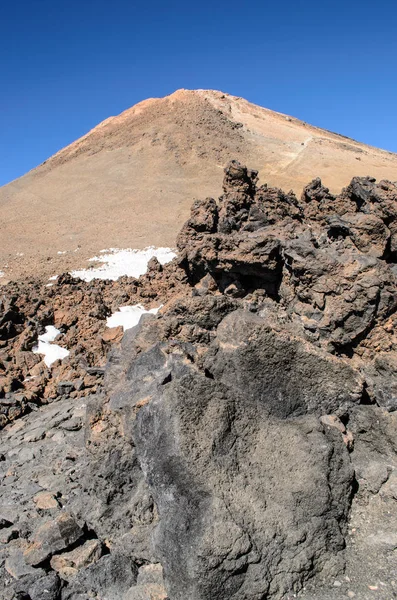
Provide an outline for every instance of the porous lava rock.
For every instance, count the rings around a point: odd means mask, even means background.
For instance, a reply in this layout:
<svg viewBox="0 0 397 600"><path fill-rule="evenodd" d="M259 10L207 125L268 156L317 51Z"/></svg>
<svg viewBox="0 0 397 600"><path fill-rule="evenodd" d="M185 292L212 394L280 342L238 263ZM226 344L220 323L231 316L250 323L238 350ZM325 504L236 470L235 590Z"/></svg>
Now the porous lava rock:
<svg viewBox="0 0 397 600"><path fill-rule="evenodd" d="M353 473L342 437L332 430L324 430L315 415L337 408L331 403L355 403L359 395L360 383L348 369L338 374L334 364L303 348L287 337L281 339L268 329L261 317L235 310L222 320L204 363L204 372L185 357L189 349L175 347L170 358L167 346L160 347L147 365L152 373L158 371L157 389L138 411L135 429L138 456L159 512L159 521L154 544L165 570L170 598L190 598L251 599L281 596L315 573L336 574L342 565L339 553L343 548L350 500ZM159 352L165 357L159 366ZM286 378L286 364L291 369Z"/></svg>
<svg viewBox="0 0 397 600"><path fill-rule="evenodd" d="M95 487L102 460L109 462L108 447L114 448L122 471L116 467L106 479L113 482L115 509L107 522L102 521L103 535L111 533L113 517L123 514L122 539L136 558L162 562L168 596L173 600L242 599L284 598L311 580L328 581L343 569L349 514L357 483L354 476L354 436L347 426L362 409L380 411L377 418L386 420L396 407L394 359L396 348L394 329L397 301L391 220L389 216L397 197L397 186L388 182L377 184L370 178L357 178L336 198L316 179L304 189L300 202L292 193L257 185L257 173L233 161L225 170L224 191L218 203L211 198L193 203L191 215L177 239L179 254L174 264L185 273L185 283L157 317L147 316L124 337L120 348L111 353L106 371L104 397L91 408L90 447L94 461L90 479ZM121 479L134 508L132 515L118 492ZM393 453L390 439L383 441L389 455Z"/></svg>

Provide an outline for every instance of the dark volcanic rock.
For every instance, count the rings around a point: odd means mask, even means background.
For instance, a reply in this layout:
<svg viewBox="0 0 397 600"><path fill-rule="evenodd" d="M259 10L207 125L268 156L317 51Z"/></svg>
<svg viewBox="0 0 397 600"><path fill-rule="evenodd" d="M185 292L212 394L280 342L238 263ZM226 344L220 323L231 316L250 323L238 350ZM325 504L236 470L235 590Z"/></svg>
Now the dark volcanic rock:
<svg viewBox="0 0 397 600"><path fill-rule="evenodd" d="M136 584L138 571L137 567L132 560L123 554L114 553L103 557L96 563L79 573L77 577L65 591L62 595L62 600L82 600L87 597L99 598L103 598L107 600L121 600L131 587Z"/></svg>
<svg viewBox="0 0 397 600"><path fill-rule="evenodd" d="M0 306L0 425L5 425L5 440L0 449L0 526L4 534L0 557L5 598L38 597L46 590L56 600L214 600L288 600L301 592L307 600L326 600L353 596L366 600L376 591L379 600L390 600L395 594L395 552L397 447L397 187L390 182L357 177L336 197L316 178L305 188L299 201L293 193L257 184L257 173L234 161L226 168L222 197L195 202L190 217L178 237L179 256L167 266L152 260L143 279L85 284L65 275L50 289L13 287ZM119 305L146 301L165 305L157 315L147 315L119 341L121 332L104 333L104 317ZM58 326L71 353L66 362L48 371L31 351L36 337L48 323ZM103 362L113 340L106 368ZM57 399L56 405L40 406Z"/></svg>
<svg viewBox="0 0 397 600"><path fill-rule="evenodd" d="M44 577L37 579L29 589L29 595L32 600L56 600L60 598L61 581L60 580L56 573L52 572Z"/></svg>
<svg viewBox="0 0 397 600"><path fill-rule="evenodd" d="M264 317L241 311L235 311L223 320L218 327L216 339L210 349L205 361L206 368L217 381L246 397L248 402L261 402L265 413L270 417L285 419L310 414L343 413L361 400L363 381L359 374L347 364L308 344L283 332L278 332L269 327Z"/></svg>
<svg viewBox="0 0 397 600"><path fill-rule="evenodd" d="M347 425L359 409L395 408L395 350L396 278L391 249L391 219L381 207L394 193L392 184L377 185L370 179L356 180L336 198L317 179L305 188L300 204L294 195L264 186L256 188L257 174L234 162L225 171L224 193L218 204L212 199L194 202L191 217L179 234L177 267L184 271L187 283L157 318L148 316L124 336L120 349L111 355L105 377L105 395L92 412L89 442L92 455L91 486L97 489L97 511L111 500L106 520L101 520L101 535L111 535L117 529L135 562L161 560L170 599L180 600L284 598L288 592L297 592L308 580L329 580L343 569L349 513L356 486L352 461L357 436L359 463L371 452L361 441L360 429L353 435ZM362 490L380 490L391 469L382 463L381 477Z"/></svg>
<svg viewBox="0 0 397 600"><path fill-rule="evenodd" d="M209 371L202 373L193 365L170 365L169 382L159 386L151 400L139 410L136 428L138 455L158 508L160 523L156 531L155 548L164 567L169 594L174 600L211 598L244 600L282 594L297 588L307 577L319 572L327 576L338 573L342 561L338 554L344 544L353 473L346 448L340 435L324 431L308 407L302 407L311 386L314 400L317 386L328 383L336 395L350 395L332 379L333 371L323 373L320 381L314 376L307 389L298 384L286 388L282 382L284 363L272 374L273 386L259 380L251 390L243 385L254 375L240 370L239 347L231 338L223 354L223 359L229 354L224 381L210 359L206 363ZM266 370L266 353L262 363L257 355L256 372ZM257 345L268 344L266 336L257 331ZM305 356L295 357L296 370L305 363ZM229 356L237 355L237 366ZM251 323L245 323L249 331Z"/></svg>

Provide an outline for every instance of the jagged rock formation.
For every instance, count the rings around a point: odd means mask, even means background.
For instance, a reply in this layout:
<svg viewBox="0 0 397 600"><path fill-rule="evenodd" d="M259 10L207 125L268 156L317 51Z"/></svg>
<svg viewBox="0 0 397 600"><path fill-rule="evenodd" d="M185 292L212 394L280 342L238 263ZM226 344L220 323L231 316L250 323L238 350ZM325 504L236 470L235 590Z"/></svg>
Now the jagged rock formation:
<svg viewBox="0 0 397 600"><path fill-rule="evenodd" d="M211 199L194 202L191 216L178 235L178 258L162 269L154 259L149 272L139 285L140 295L167 302L158 316L145 315L110 353L102 387L88 397L84 435L80 415L67 398L43 410L52 410L49 441L24 417L4 430L15 446L10 455L2 448L7 494L15 494L14 472L23 483L24 509L16 516L4 513L5 597L39 598L31 580L36 575L54 599L191 600L243 600L286 599L306 587L303 598L322 600L347 596L342 583L328 591L345 567L359 598L365 600L379 581L378 599L389 600L395 593L395 551L396 502L397 446L396 311L397 307L396 238L397 185L358 177L336 197L316 179L305 188L299 201L293 193L257 184L257 173L234 161L226 167L223 193L218 203ZM43 468L29 480L31 469L17 462L20 435L37 441L39 451L54 457L59 436L65 448L55 473ZM38 515L31 503L28 479L37 505L45 506Z"/></svg>

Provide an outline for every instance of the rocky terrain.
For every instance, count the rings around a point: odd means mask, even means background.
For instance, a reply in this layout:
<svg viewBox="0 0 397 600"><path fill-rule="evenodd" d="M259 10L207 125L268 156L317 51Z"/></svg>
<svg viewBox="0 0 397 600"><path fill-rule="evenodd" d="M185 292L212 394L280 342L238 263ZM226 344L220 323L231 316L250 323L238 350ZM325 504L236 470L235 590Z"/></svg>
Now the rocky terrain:
<svg viewBox="0 0 397 600"><path fill-rule="evenodd" d="M335 194L355 175L397 180L397 155L368 146L285 115L268 110L240 98L212 90L179 90L167 97L146 100L107 120L27 174L0 189L0 239L8 241L0 246L0 282L24 278L50 276L81 267L85 260L97 255L101 249L116 247L141 249L151 245L174 247L177 233L188 217L191 204L195 198L217 195L222 183L224 165L234 158L260 171L269 185L293 190L298 196L307 182L318 176Z"/></svg>
<svg viewBox="0 0 397 600"><path fill-rule="evenodd" d="M163 267L153 258L144 278L85 283L64 274L52 287L41 287L36 280L2 287L0 319L0 399L2 431L0 442L0 597L6 600L194 600L335 599L397 599L397 224L397 185L389 181L357 176L336 196L316 178L305 187L301 196L259 183L257 172L232 161L225 170L222 197L193 202L190 217L177 235L178 257ZM58 342L70 350L70 356L48 368L32 350L40 333L50 324L62 331ZM144 315L137 326L127 331L106 328L106 317L120 306L139 302L149 307L164 305L157 315Z"/></svg>

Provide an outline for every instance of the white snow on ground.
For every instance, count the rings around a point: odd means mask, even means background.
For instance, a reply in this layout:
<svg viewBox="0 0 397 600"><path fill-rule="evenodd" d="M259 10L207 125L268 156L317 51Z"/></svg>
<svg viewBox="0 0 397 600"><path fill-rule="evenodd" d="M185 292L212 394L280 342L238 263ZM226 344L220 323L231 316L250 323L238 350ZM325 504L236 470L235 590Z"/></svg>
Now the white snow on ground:
<svg viewBox="0 0 397 600"><path fill-rule="evenodd" d="M162 306L148 310L147 310L140 304L136 304L138 305L120 307L118 311L114 313L109 317L107 319L107 326L111 328L114 327L122 326L124 331L133 327L137 325L142 315L146 313L156 314L161 307Z"/></svg>
<svg viewBox="0 0 397 600"><path fill-rule="evenodd" d="M90 261L104 263L104 264L97 268L71 271L72 277L78 277L88 282L96 278L101 279L109 279L114 281L123 276L139 277L147 271L147 266L150 259L155 256L159 261L163 265L172 260L176 255L172 249L163 247L157 248L153 247L149 247L143 250L124 249L113 248L101 251L101 255L91 258Z"/></svg>
<svg viewBox="0 0 397 600"><path fill-rule="evenodd" d="M5 274L3 271L0 271L0 277L3 277Z"/></svg>
<svg viewBox="0 0 397 600"><path fill-rule="evenodd" d="M50 277L49 276L49 281L53 281L57 280L58 276L59 275L55 275Z"/></svg>
<svg viewBox="0 0 397 600"><path fill-rule="evenodd" d="M57 360L62 360L69 355L69 351L65 348L63 348L56 344L52 343L61 332L53 326L46 326L46 332L38 337L38 345L32 349L35 354L40 354L44 355L44 362L49 367Z"/></svg>
<svg viewBox="0 0 397 600"><path fill-rule="evenodd" d="M53 326L48 326L44 329L46 329L46 333L43 334L38 337L39 341L48 342L48 343L53 342L56 338L61 333L58 329Z"/></svg>

